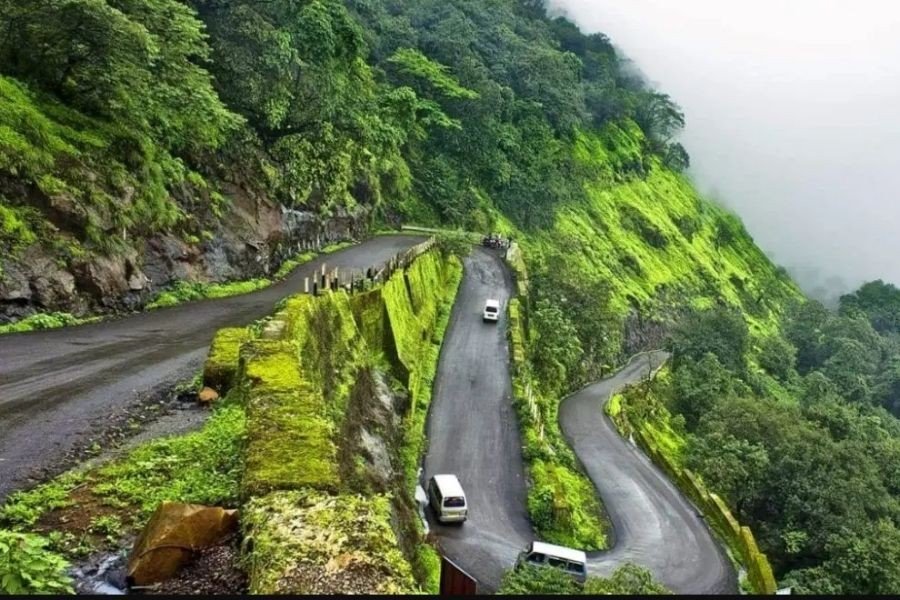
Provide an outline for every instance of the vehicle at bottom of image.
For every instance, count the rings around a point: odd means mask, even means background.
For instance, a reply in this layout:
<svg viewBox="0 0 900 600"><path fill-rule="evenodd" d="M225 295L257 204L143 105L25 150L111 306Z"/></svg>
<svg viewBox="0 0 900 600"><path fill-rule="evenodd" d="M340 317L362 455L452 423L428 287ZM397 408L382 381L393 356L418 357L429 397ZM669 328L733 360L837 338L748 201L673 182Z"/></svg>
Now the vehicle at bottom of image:
<svg viewBox="0 0 900 600"><path fill-rule="evenodd" d="M499 300L493 299L488 299L485 304L483 315L483 320L485 321L498 322L500 311L500 304Z"/></svg>
<svg viewBox="0 0 900 600"><path fill-rule="evenodd" d="M429 502L439 522L444 523L452 522L461 523L467 519L468 507L464 491L457 477L451 474L434 475L429 481L428 490Z"/></svg>
<svg viewBox="0 0 900 600"><path fill-rule="evenodd" d="M586 563L587 559L585 552L565 547L541 542L533 541L527 549L519 554L516 564L516 568L526 565L537 567L557 568L572 576L576 581L583 584L587 577Z"/></svg>

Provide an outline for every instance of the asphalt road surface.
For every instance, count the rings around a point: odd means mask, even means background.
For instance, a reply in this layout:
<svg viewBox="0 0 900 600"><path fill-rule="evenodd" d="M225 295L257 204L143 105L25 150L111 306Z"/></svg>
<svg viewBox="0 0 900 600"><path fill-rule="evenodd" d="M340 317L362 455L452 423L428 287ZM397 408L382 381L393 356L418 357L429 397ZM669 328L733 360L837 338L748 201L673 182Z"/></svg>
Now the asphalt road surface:
<svg viewBox="0 0 900 600"><path fill-rule="evenodd" d="M517 419L513 408L506 331L505 309L512 286L501 257L478 247L465 259L463 276L442 347L428 423L428 451L425 462L425 477L446 473L458 475L469 504L469 519L461 525L432 525L439 535L442 551L479 582L479 590L496 588L503 573L515 560L517 553L533 538L525 504L526 486ZM501 317L498 323L482 322L482 313L488 297L501 301Z"/></svg>
<svg viewBox="0 0 900 600"><path fill-rule="evenodd" d="M590 573L606 575L625 562L633 562L650 569L663 584L679 594L737 594L737 580L734 568L694 508L637 446L622 438L602 409L611 396L625 385L642 380L666 358L663 352L636 357L616 375L587 387L565 399L560 408L560 427L600 494L613 527L615 539L611 551L591 554Z"/></svg>
<svg viewBox="0 0 900 600"><path fill-rule="evenodd" d="M429 509L428 514L444 553L479 582L479 591L495 591L505 570L513 566L517 555L534 537L526 511L526 486L520 439L512 401L505 313L498 324L484 323L481 317L485 299L498 298L505 309L513 286L501 257L479 248L465 260L465 271L442 348L429 418L429 447L424 466L425 480L435 474L456 473L467 495L470 517L463 525L437 525ZM612 550L590 554L589 574L605 575L628 560L651 569L657 578L677 593L737 593L735 570L692 507L640 451L619 435L601 409L613 391L646 376L649 359L659 362L662 354L639 357L615 376L588 387L565 400L560 411L560 425L601 494L615 531Z"/></svg>
<svg viewBox="0 0 900 600"><path fill-rule="evenodd" d="M181 379L189 378L201 367L214 333L222 327L246 325L273 312L274 305L286 296L303 291L305 277L315 274L323 263L332 268L362 271L371 266L381 266L397 253L423 240L422 236L381 236L341 251L318 258L298 268L287 279L268 288L247 295L191 303L79 327L0 336L0 502L11 492L32 483L28 476L60 465L69 450L86 441L107 416Z"/></svg>

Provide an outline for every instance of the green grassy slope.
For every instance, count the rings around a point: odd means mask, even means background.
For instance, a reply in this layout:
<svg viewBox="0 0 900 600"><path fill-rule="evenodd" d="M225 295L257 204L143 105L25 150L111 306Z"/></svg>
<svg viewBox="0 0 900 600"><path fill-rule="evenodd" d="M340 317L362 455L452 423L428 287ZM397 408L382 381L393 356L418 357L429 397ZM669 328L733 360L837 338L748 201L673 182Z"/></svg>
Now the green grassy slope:
<svg viewBox="0 0 900 600"><path fill-rule="evenodd" d="M703 309L720 302L742 309L754 334L772 333L787 301L802 296L796 285L763 254L735 216L701 197L688 179L654 163L646 177L617 183L612 176L622 162L622 156L637 150L641 135L637 127L627 130L616 127L602 135L581 134L573 150L582 166L596 173L586 181L587 200L563 205L557 211L552 229L526 234L522 239L526 260L539 268L553 255L563 255L577 276L606 281L612 288L611 308L622 318L630 309L646 310L649 316L661 316L666 309L691 307Z"/></svg>

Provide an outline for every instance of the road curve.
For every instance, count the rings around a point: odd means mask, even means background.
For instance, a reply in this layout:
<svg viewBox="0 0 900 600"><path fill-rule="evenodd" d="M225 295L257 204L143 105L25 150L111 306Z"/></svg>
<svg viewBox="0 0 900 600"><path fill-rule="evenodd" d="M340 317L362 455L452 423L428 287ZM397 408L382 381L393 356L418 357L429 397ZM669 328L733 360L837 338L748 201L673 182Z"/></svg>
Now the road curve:
<svg viewBox="0 0 900 600"><path fill-rule="evenodd" d="M223 327L244 325L272 313L275 304L283 297L303 291L305 277L313 275L322 267L361 270L384 264L395 254L425 239L421 236L394 235L378 237L335 253L322 256L296 269L288 278L268 288L247 295L190 303L99 323L70 328L0 336L0 503L11 491L27 486L30 474L55 470L70 450L89 439L97 424L147 395L192 375L202 364L215 331Z"/></svg>
<svg viewBox="0 0 900 600"><path fill-rule="evenodd" d="M526 512L526 481L516 416L513 410L505 313L498 324L482 323L482 311L486 298L497 298L506 306L513 289L507 268L499 256L478 247L465 261L464 274L442 347L434 388L428 427L429 448L425 459L423 483L433 474L456 473L467 493L470 520L461 525L439 525L428 510L429 520L440 541L441 551L479 581L479 591L496 591L503 573L514 564L517 553L535 538ZM560 410L560 425L603 499L615 531L615 546L609 551L590 555L589 573L603 576L628 560L651 569L660 580L677 593L736 593L735 572L699 517L661 472L635 447L623 440L601 410L611 392L646 375L647 361L661 356L657 354L636 359L613 377L590 386L564 400Z"/></svg>
<svg viewBox="0 0 900 600"><path fill-rule="evenodd" d="M611 550L590 555L590 571L599 575L609 574L623 563L632 562L649 568L662 583L678 594L737 594L736 574L730 562L695 509L637 446L622 438L603 409L612 394L626 385L642 380L666 358L665 353L657 352L636 357L624 368L612 377L591 385L565 399L560 407L559 420L562 431L600 494L613 527L615 539Z"/></svg>

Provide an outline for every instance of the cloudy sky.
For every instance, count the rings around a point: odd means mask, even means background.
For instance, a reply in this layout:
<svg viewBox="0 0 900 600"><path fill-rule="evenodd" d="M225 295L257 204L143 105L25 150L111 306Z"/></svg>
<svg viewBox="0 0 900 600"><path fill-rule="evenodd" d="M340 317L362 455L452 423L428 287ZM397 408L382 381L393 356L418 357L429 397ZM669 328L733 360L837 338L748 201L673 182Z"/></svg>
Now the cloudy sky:
<svg viewBox="0 0 900 600"><path fill-rule="evenodd" d="M692 155L693 173L701 188L737 211L758 243L779 263L791 269L808 290L823 285L845 288L878 277L900 284L900 3L892 0L760 0L749 1L695 0L550 0L588 32L602 31L660 88L679 102L689 122L682 141Z"/></svg>

